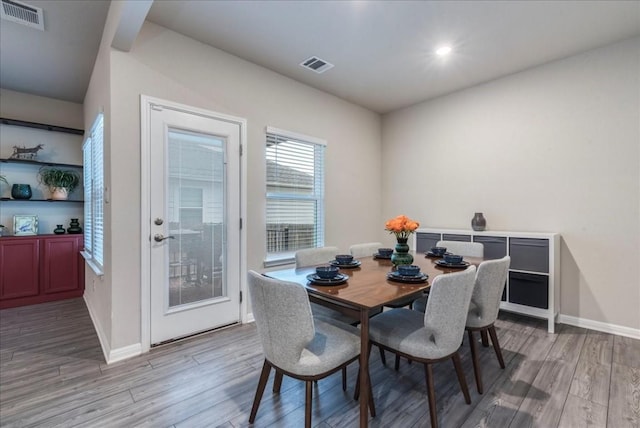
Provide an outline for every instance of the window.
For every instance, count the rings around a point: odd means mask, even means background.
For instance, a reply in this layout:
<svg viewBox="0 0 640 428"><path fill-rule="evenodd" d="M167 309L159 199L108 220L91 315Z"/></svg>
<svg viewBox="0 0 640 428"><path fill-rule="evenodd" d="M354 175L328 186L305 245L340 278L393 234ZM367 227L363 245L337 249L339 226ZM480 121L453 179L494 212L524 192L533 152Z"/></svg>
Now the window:
<svg viewBox="0 0 640 428"><path fill-rule="evenodd" d="M324 243L324 158L325 142L316 138L304 136L268 127L266 138L266 225L267 259L264 265L270 265L291 261L296 250L307 248L322 247Z"/></svg>
<svg viewBox="0 0 640 428"><path fill-rule="evenodd" d="M95 121L89 134L83 145L84 181L84 197L85 201L84 210L84 255L88 263L98 274L102 274L103 264L103 205L104 201L103 158L103 114L99 114Z"/></svg>
<svg viewBox="0 0 640 428"><path fill-rule="evenodd" d="M182 228L191 229L197 229L202 227L203 219L203 189L199 188L181 187L179 197L180 197L179 220Z"/></svg>

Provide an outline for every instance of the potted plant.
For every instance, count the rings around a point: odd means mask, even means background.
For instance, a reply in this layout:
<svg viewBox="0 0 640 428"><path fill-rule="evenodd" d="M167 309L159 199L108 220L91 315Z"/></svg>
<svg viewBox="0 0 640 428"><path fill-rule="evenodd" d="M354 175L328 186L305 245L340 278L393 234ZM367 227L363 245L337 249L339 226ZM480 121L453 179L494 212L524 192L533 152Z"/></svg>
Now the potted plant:
<svg viewBox="0 0 640 428"><path fill-rule="evenodd" d="M80 176L76 171L66 170L50 167L42 167L39 172L39 180L48 187L51 194L51 199L56 200L66 200L69 194L77 187L80 182Z"/></svg>

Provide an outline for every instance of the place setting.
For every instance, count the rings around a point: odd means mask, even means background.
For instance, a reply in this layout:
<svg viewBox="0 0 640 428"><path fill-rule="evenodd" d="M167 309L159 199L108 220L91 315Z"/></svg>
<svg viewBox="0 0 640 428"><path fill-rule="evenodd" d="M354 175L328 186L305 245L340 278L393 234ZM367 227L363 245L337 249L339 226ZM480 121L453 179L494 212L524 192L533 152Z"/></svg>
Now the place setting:
<svg viewBox="0 0 640 428"><path fill-rule="evenodd" d="M404 283L410 283L417 284L426 282L428 280L428 276L420 271L420 267L416 265L400 265L394 270L390 271L387 275L387 279L397 282Z"/></svg>
<svg viewBox="0 0 640 428"><path fill-rule="evenodd" d="M308 275L306 277L309 282L314 285L333 286L343 284L348 280L349 276L339 272L339 267L335 266L320 266L316 268L316 272Z"/></svg>
<svg viewBox="0 0 640 428"><path fill-rule="evenodd" d="M425 256L431 258L440 258L444 257L445 254L452 254L447 252L447 248L445 247L432 247L429 251L425 253Z"/></svg>
<svg viewBox="0 0 640 428"><path fill-rule="evenodd" d="M390 260L394 250L391 248L378 248L377 253L373 254L374 259Z"/></svg>
<svg viewBox="0 0 640 428"><path fill-rule="evenodd" d="M459 255L451 254L447 254L442 255L444 256L440 259L435 261L435 265L446 268L466 268L471 264L468 262L463 260L463 256Z"/></svg>
<svg viewBox="0 0 640 428"><path fill-rule="evenodd" d="M343 254L341 255L336 255L334 260L330 262L331 265L340 268L354 268L358 267L362 264L359 260L355 260L352 255Z"/></svg>

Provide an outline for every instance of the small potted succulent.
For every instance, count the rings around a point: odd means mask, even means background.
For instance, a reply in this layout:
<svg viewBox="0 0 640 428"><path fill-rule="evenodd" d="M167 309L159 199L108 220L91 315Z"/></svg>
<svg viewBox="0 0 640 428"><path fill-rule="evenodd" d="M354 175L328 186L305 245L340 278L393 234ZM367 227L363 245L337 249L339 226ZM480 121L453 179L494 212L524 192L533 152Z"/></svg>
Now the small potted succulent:
<svg viewBox="0 0 640 428"><path fill-rule="evenodd" d="M42 167L39 172L39 178L40 182L48 187L51 194L51 199L56 200L66 200L69 194L77 187L80 182L80 176L76 171L66 170L50 167Z"/></svg>

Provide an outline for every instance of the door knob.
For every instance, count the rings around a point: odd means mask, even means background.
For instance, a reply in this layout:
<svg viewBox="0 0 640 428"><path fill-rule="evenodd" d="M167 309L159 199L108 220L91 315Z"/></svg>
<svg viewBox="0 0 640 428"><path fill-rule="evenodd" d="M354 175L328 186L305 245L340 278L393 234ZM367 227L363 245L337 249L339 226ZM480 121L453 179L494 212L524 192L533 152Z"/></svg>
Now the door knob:
<svg viewBox="0 0 640 428"><path fill-rule="evenodd" d="M173 236L166 236L166 237L161 234L157 234L155 235L154 236L154 240L157 242L162 242L163 240L170 239L175 239L175 237Z"/></svg>

